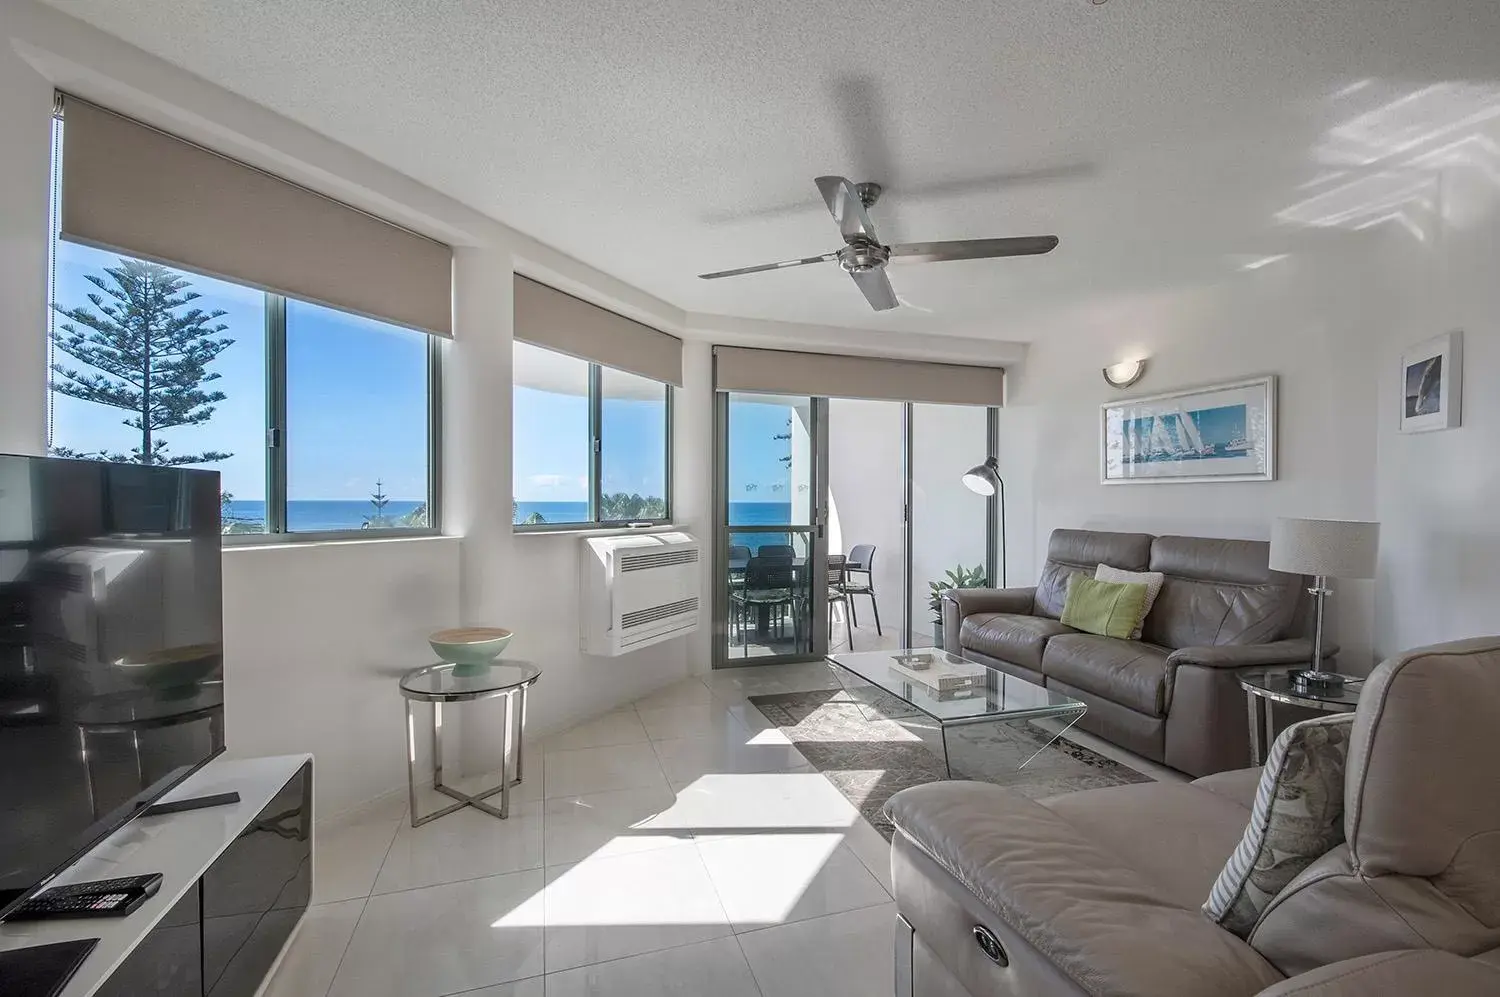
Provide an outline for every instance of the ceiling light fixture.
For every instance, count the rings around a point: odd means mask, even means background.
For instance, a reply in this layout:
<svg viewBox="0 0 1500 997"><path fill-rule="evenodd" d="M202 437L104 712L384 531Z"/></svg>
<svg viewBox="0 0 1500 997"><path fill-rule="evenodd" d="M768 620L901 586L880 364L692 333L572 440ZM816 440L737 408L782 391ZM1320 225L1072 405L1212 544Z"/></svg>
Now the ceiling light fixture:
<svg viewBox="0 0 1500 997"><path fill-rule="evenodd" d="M1111 386L1117 388L1127 388L1137 383L1144 375L1147 364L1146 359L1128 360L1105 367L1102 371L1105 381Z"/></svg>

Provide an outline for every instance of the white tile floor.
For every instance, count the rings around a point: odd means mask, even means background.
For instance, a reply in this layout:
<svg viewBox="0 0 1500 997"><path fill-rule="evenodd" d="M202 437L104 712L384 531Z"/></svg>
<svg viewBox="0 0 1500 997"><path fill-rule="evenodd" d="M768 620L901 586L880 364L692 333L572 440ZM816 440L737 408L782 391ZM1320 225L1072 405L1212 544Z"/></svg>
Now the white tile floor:
<svg viewBox="0 0 1500 997"><path fill-rule="evenodd" d="M538 743L507 822L467 809L413 830L407 820L404 795L385 799L318 831L315 906L267 990L267 997L559 997L654 995L878 997L893 992L891 903L886 841L745 699L752 694L832 687L833 679L822 663L730 669L682 682Z"/></svg>
<svg viewBox="0 0 1500 997"><path fill-rule="evenodd" d="M816 663L731 669L682 682L538 742L506 822L466 809L413 830L406 816L405 794L384 799L317 831L315 904L265 997L616 997L668 994L698 997L877 997L893 993L893 923L887 843L747 700L749 695L836 687L827 666ZM1183 778L1084 734L1072 738L1158 778ZM465 789L496 784L489 774L459 781Z"/></svg>

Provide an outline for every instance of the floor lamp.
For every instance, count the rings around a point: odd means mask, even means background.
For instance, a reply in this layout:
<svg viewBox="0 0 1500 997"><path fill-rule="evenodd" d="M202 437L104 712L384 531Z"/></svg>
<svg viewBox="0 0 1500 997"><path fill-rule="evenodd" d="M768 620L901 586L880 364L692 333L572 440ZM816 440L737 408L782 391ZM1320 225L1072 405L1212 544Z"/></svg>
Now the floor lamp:
<svg viewBox="0 0 1500 997"><path fill-rule="evenodd" d="M1007 588L1006 558L1003 552L1005 545L1005 508L1004 483L999 473L997 457L989 456L984 463L974 466L963 475L963 484L974 493L987 497L996 497L998 502L1000 535L1002 552L1000 559L1000 588Z"/></svg>

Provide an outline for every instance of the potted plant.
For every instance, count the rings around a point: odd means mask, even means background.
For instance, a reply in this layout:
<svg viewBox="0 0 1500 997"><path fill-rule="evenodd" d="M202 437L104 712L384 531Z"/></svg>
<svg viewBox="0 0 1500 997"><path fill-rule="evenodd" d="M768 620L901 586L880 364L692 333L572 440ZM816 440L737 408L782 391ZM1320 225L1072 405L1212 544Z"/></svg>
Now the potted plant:
<svg viewBox="0 0 1500 997"><path fill-rule="evenodd" d="M968 570L961 565L947 571L944 578L930 582L930 597L929 604L933 614L932 622L934 646L943 647L942 599L944 591L955 588L963 589L985 587L988 583L987 576L983 565Z"/></svg>

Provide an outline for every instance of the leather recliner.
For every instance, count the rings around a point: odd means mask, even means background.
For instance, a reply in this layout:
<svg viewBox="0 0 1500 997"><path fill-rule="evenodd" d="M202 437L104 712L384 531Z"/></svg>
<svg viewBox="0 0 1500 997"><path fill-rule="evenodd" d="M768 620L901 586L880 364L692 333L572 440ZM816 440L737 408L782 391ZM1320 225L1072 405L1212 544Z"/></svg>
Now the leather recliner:
<svg viewBox="0 0 1500 997"><path fill-rule="evenodd" d="M1274 897L1244 939L1213 923L1200 909L1245 829L1261 774L1258 768L1220 774L1188 783L1157 783L1086 791L1035 802L994 785L960 782L933 783L899 792L886 805L893 823L892 872L897 908L897 993L922 997L1188 997L1340 997L1358 994L1440 994L1457 997L1500 994L1500 792L1496 792L1495 734L1500 716L1500 636L1413 650L1379 665L1365 685L1355 717L1344 776L1344 842L1322 855Z"/></svg>
<svg viewBox="0 0 1500 997"><path fill-rule="evenodd" d="M1089 707L1077 726L1145 757L1196 776L1244 767L1251 762L1245 698L1236 674L1246 668L1310 663L1314 647L1306 636L1307 578L1270 570L1267 542L1057 529L1050 539L1047 559L1036 587L947 590L943 604L945 649L1070 696ZM1122 570L1163 572L1165 583L1143 626L1142 640L1121 640L1078 632L1060 622L1069 582L1074 575L1092 576L1101 562ZM1326 656L1338 650L1329 643Z"/></svg>

